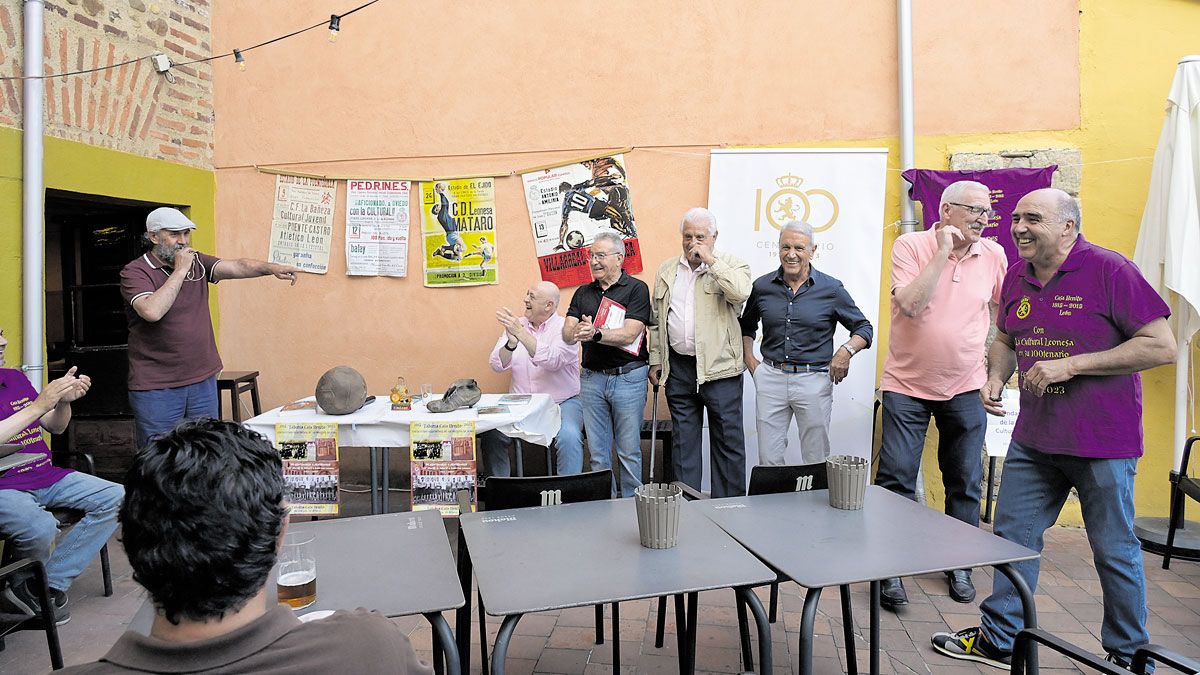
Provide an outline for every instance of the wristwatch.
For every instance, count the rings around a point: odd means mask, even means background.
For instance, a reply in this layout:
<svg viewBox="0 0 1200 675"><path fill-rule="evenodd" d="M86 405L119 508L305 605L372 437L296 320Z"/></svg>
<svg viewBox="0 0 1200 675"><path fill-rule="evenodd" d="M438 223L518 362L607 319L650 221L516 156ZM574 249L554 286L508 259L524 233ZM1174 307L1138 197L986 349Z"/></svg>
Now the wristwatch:
<svg viewBox="0 0 1200 675"><path fill-rule="evenodd" d="M600 343L602 339L602 332L599 330L595 330L590 342L596 343Z"/></svg>
<svg viewBox="0 0 1200 675"><path fill-rule="evenodd" d="M514 352L516 350L517 346L518 345L514 345L510 347L507 342L503 345L504 349L510 352Z"/></svg>
<svg viewBox="0 0 1200 675"><path fill-rule="evenodd" d="M858 350L851 346L849 342L842 344L841 348L845 349L852 358L856 354Z"/></svg>

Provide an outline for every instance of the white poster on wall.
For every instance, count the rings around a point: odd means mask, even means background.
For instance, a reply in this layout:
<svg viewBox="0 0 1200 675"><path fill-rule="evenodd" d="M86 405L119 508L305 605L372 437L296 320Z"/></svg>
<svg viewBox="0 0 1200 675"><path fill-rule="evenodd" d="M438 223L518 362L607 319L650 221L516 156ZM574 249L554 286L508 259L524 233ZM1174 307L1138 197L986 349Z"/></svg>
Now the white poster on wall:
<svg viewBox="0 0 1200 675"><path fill-rule="evenodd" d="M403 180L347 180L346 233L347 275L360 275L405 277L407 269L411 183Z"/></svg>
<svg viewBox="0 0 1200 675"><path fill-rule="evenodd" d="M271 237L268 254L268 262L292 265L306 272L323 274L327 272L333 232L333 216L336 193L336 182L332 180L288 175L277 175L274 201Z"/></svg>
<svg viewBox="0 0 1200 675"><path fill-rule="evenodd" d="M814 227L816 251L812 260L813 267L840 280L875 330L875 341L869 349L853 357L848 377L834 388L831 434L831 453L871 457L874 392L875 391L887 149L799 149L752 148L712 150L708 206L719 222L718 248L748 261L754 279L779 269L778 237L781 226L792 220L804 220ZM758 462L758 438L756 428L756 406L753 381L746 375L744 400L747 471ZM789 432L787 464L801 463L794 422ZM849 333L839 325L833 343L836 347L849 339Z"/></svg>

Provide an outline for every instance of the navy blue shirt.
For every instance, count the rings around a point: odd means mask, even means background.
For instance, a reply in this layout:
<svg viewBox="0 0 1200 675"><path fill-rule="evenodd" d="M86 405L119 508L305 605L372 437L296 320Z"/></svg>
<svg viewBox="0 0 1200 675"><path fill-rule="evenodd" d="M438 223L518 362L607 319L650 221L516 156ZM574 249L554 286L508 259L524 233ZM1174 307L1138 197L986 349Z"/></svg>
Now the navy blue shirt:
<svg viewBox="0 0 1200 675"><path fill-rule="evenodd" d="M829 364L834 353L833 340L836 325L840 323L853 335L860 335L870 347L873 336L873 328L839 280L810 267L810 277L795 294L784 280L782 267L755 280L740 321L743 336L755 338L760 319L763 325L761 352L764 358L777 362L823 366Z"/></svg>

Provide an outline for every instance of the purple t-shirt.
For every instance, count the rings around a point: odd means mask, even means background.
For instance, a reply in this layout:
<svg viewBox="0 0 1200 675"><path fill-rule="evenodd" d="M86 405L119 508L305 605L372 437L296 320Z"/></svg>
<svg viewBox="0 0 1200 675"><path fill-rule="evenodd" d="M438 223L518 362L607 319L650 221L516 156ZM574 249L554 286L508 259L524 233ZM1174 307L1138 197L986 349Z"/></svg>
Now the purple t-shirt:
<svg viewBox="0 0 1200 675"><path fill-rule="evenodd" d="M1012 168L970 171L911 169L901 174L912 186L909 192L911 199L921 202L925 229L929 229L939 219L939 205L943 191L952 183L964 180L976 181L989 187L993 210L997 211L982 232L983 237L997 242L1004 248L1009 265L1020 261L1010 230L1010 217L1018 201L1032 190L1050 187L1053 174L1057 169L1057 164L1039 168Z"/></svg>
<svg viewBox="0 0 1200 675"><path fill-rule="evenodd" d="M171 270L149 252L125 265L120 274L121 286L129 330L128 344L130 365L128 387L132 392L180 387L200 382L221 372L222 364L216 348L209 308L209 283L216 283L212 275L219 258L199 253L172 306L158 322L147 322L133 309L132 302L157 290L168 280Z"/></svg>
<svg viewBox="0 0 1200 675"><path fill-rule="evenodd" d="M1019 377L1023 386L1025 373L1035 362L1109 350L1121 344L1150 322L1171 315L1168 306L1142 276L1136 265L1119 253L1088 243L1081 234L1055 276L1043 287L1029 264L1023 261L1010 267L1004 279L997 327L1012 338L1016 350ZM1139 458L1143 453L1142 402L1140 374L1106 376L1077 376L1061 384L1051 385L1041 398L1021 387L1020 410L1013 434L1013 441L1043 453L1095 458Z"/></svg>
<svg viewBox="0 0 1200 675"><path fill-rule="evenodd" d="M0 489L32 490L49 487L72 471L52 465L50 450L43 439L40 423L36 420L11 439L0 439L4 443L21 444L24 453L39 453L45 456L41 459L0 473ZM38 394L24 374L15 369L0 368L0 419L6 419L18 411L32 404Z"/></svg>

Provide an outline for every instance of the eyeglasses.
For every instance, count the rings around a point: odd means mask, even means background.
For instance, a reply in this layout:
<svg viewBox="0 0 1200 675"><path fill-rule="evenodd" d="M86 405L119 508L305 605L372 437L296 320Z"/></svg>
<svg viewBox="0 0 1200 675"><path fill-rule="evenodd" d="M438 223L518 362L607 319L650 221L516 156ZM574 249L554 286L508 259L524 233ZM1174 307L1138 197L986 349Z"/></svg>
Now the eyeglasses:
<svg viewBox="0 0 1200 675"><path fill-rule="evenodd" d="M947 202L950 204L965 209L971 216L976 217L982 215L986 215L989 219L995 216L996 213L994 209L957 203Z"/></svg>
<svg viewBox="0 0 1200 675"><path fill-rule="evenodd" d="M623 255L618 252L612 252L602 253L590 252L590 259L603 261L606 257L612 256Z"/></svg>

